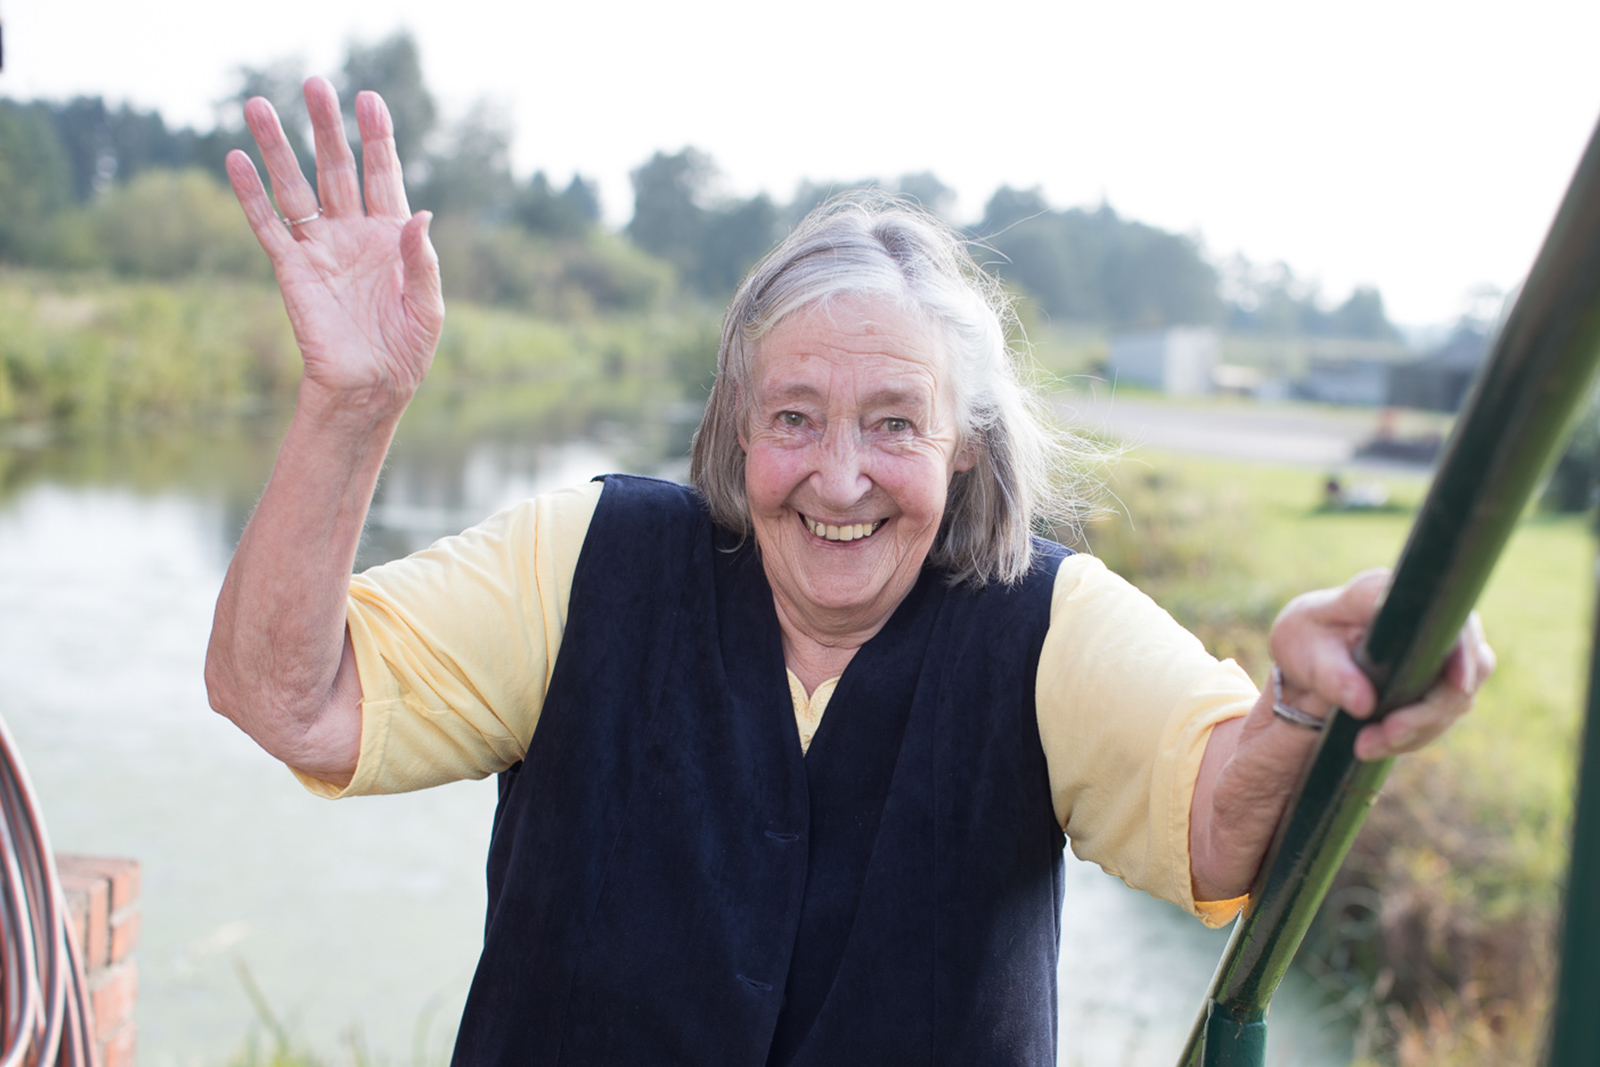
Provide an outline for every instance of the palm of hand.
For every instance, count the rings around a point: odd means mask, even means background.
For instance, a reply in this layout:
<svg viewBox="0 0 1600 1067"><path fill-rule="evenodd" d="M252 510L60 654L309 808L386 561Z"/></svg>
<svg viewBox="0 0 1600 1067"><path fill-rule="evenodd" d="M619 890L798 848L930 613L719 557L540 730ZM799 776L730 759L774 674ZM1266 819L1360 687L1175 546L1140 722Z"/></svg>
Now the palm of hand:
<svg viewBox="0 0 1600 1067"><path fill-rule="evenodd" d="M305 365L305 381L334 395L404 407L428 370L442 329L443 309L436 256L427 237L428 213L413 216L408 209L388 111L375 93L359 94L356 108L365 164L365 204L335 94L325 79L308 80L304 91L315 134L319 197L305 178L269 103L257 98L246 105L246 119L265 160L274 192L288 219L306 219L286 227L271 204L248 156L236 151L226 160L230 180L256 235L271 260Z"/></svg>
<svg viewBox="0 0 1600 1067"><path fill-rule="evenodd" d="M384 218L318 219L316 238L296 241L294 249L275 264L279 285L304 359L307 378L338 392L372 389L397 389L410 395L428 371L442 326L442 316L408 298L398 251L402 226Z"/></svg>

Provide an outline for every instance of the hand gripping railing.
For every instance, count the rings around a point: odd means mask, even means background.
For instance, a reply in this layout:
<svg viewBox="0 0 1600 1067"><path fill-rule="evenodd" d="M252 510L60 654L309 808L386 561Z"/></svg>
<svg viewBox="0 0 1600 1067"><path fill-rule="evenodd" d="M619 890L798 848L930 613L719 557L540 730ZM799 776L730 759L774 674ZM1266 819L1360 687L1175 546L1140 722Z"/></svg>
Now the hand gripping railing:
<svg viewBox="0 0 1600 1067"><path fill-rule="evenodd" d="M1452 436L1395 571L1389 591L1357 656L1378 691L1379 716L1421 697L1434 679L1542 475L1565 438L1568 424L1592 388L1600 355L1600 135L1593 134L1534 266ZM1260 1067L1264 1056L1267 1007L1393 761L1359 762L1352 745L1362 722L1336 710L1325 728L1253 886L1248 907L1237 924L1179 1062L1181 1067Z"/></svg>

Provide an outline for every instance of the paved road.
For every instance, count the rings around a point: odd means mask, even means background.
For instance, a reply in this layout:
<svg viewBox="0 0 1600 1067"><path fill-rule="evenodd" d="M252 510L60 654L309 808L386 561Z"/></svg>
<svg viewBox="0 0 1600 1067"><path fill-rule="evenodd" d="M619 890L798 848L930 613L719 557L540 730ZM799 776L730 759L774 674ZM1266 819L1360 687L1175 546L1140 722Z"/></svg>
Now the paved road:
<svg viewBox="0 0 1600 1067"><path fill-rule="evenodd" d="M1426 467L1355 458L1355 449L1378 433L1379 417L1377 410L1328 408L1320 405L1222 400L1200 400L1190 403L1145 398L1113 397L1106 391L1094 396L1086 391L1056 397L1057 410L1068 423L1115 437L1133 447L1326 468L1351 467L1419 472ZM1416 431L1401 423L1399 433Z"/></svg>

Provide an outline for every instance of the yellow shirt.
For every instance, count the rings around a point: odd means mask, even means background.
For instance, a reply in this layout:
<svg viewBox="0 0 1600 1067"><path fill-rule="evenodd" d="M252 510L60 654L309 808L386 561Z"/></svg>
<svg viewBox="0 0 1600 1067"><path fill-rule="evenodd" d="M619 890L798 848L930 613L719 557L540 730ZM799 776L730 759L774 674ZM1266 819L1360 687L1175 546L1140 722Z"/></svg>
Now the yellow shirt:
<svg viewBox="0 0 1600 1067"><path fill-rule="evenodd" d="M497 773L523 757L538 721L565 625L573 574L602 486L592 484L535 497L412 556L367 571L353 580L347 620L363 690L361 749L353 780L343 790L302 775L307 787L324 796L398 792ZM1215 926L1230 919L1241 901L1197 905L1192 896L1188 846L1189 805L1210 728L1249 710L1258 692L1233 661L1218 662L1162 609L1091 556L1079 554L1063 560L1055 585L1051 618L1036 677L1037 714L1057 818L1076 854L1152 895L1171 901ZM802 747L809 744L833 692L832 681L808 695L791 672L789 681Z"/></svg>

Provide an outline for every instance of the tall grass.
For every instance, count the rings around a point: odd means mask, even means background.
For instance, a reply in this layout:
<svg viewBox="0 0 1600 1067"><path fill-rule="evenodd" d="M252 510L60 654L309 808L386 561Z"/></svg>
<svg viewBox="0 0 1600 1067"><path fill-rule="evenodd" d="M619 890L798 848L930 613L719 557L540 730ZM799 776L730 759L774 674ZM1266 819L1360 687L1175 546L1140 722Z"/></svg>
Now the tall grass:
<svg viewBox="0 0 1600 1067"><path fill-rule="evenodd" d="M290 399L299 380L300 360L279 297L271 285L209 278L162 284L120 281L103 276L0 271L0 427L43 423L77 432L112 424L155 424L259 410ZM715 351L715 325L705 308L558 320L464 304L451 305L431 378L434 393L512 383L596 384L615 392L625 382L648 382L653 389L695 394Z"/></svg>
<svg viewBox="0 0 1600 1067"><path fill-rule="evenodd" d="M172 286L150 283L122 283L87 277L63 277L10 273L0 274L0 422L48 422L78 426L133 419L185 418L200 412L236 410L292 387L298 372L293 340L276 294L266 287L205 281Z"/></svg>
<svg viewBox="0 0 1600 1067"><path fill-rule="evenodd" d="M1481 1065L1535 1061L1550 982L1549 948L1563 871L1588 629L1593 541L1582 519L1535 514L1521 523L1479 605L1500 663L1474 711L1431 750L1399 761L1300 955L1300 963L1357 1022L1363 1063ZM1267 669L1266 634L1277 611L1296 592L1340 582L1362 568L1394 563L1425 487L1420 479L1391 479L1392 511L1338 513L1323 509L1320 472L1145 455L1125 462L1111 484L1126 512L1091 525L1085 533L1092 549L1162 603L1220 654L1236 658L1261 682Z"/></svg>
<svg viewBox="0 0 1600 1067"><path fill-rule="evenodd" d="M374 1058L368 1049L361 1028L355 1024L345 1031L343 1056L331 1056L310 1047L294 1032L294 1028L276 1012L243 958L235 958L235 972L256 1014L255 1024L247 1035L239 1051L227 1061L225 1067L328 1067L347 1062L353 1067L388 1067L389 1061ZM440 1067L448 1061L448 1050L440 1047L435 1034L440 1005L435 999L419 1014L414 1031L409 1067Z"/></svg>

